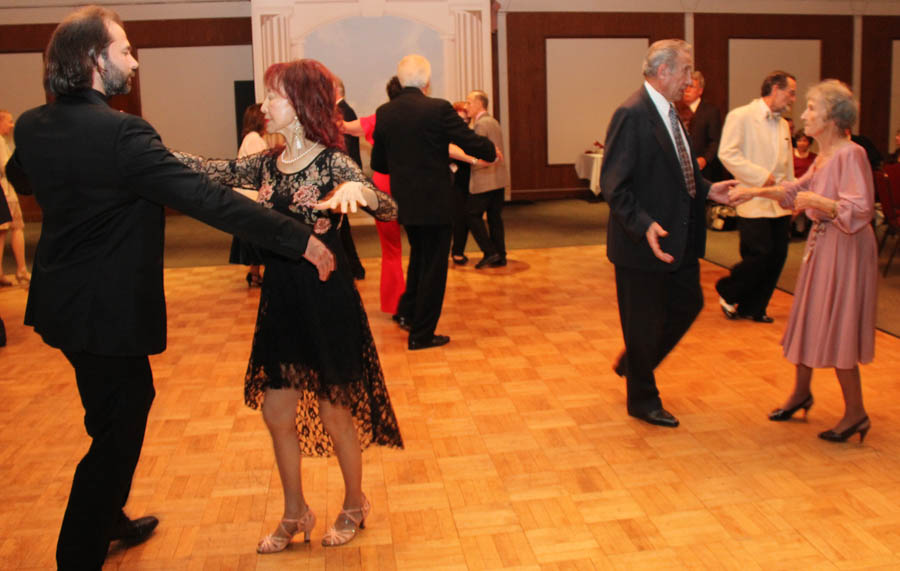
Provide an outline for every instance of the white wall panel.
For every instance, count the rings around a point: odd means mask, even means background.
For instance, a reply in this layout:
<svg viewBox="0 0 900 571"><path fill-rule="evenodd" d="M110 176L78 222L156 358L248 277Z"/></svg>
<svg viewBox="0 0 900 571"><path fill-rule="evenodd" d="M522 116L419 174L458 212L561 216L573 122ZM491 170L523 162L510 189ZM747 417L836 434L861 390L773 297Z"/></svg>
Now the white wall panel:
<svg viewBox="0 0 900 571"><path fill-rule="evenodd" d="M785 113L785 117L794 117L795 130L802 126L800 116L805 108L806 102L805 95L807 88L820 80L820 40L802 40L730 39L729 44L729 110L742 105L760 96L760 89L765 76L772 71L780 69L792 74L797 77L797 100L791 112Z"/></svg>
<svg viewBox="0 0 900 571"><path fill-rule="evenodd" d="M237 151L234 105L234 82L253 80L251 46L226 46L221 47L171 48L147 48L139 50L142 114L157 129L168 147L214 158L229 158L235 156Z"/></svg>
<svg viewBox="0 0 900 571"><path fill-rule="evenodd" d="M14 117L18 117L25 110L45 103L46 100L42 82L43 72L43 62L41 53L25 53L21 54L0 54L0 77L5 78L0 83L0 109L10 110Z"/></svg>
<svg viewBox="0 0 900 571"><path fill-rule="evenodd" d="M886 147L892 151L898 146L895 143L895 135L900 127L900 41L892 41L892 73L890 98L891 102L890 117L889 143Z"/></svg>
<svg viewBox="0 0 900 571"><path fill-rule="evenodd" d="M643 38L610 39L606 38L575 38L571 39L548 39L546 47L547 66L548 164L572 164L577 156L589 148L595 140L603 142L609 121L615 109L642 84L641 66L649 42Z"/></svg>

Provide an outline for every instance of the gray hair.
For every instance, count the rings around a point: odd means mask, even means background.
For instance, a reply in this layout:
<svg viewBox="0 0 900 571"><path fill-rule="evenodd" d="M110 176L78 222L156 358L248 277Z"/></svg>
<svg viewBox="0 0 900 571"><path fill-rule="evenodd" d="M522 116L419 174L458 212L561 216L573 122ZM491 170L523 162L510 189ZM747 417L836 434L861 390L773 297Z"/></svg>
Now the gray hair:
<svg viewBox="0 0 900 571"><path fill-rule="evenodd" d="M421 89L429 84L431 76L431 66L428 60L423 56L416 54L410 54L401 59L398 65L397 72L397 76L402 87L415 87Z"/></svg>
<svg viewBox="0 0 900 571"><path fill-rule="evenodd" d="M673 70L678 56L682 53L692 54L692 46L684 40L678 39L665 39L653 43L649 48L647 52L643 63L642 70L643 75L647 78L656 77L660 67L665 64L669 70Z"/></svg>
<svg viewBox="0 0 900 571"><path fill-rule="evenodd" d="M486 110L488 107L489 100L487 95L484 91L480 90L474 90L469 94L481 102L482 107Z"/></svg>
<svg viewBox="0 0 900 571"><path fill-rule="evenodd" d="M703 75L699 70L695 70L692 74L692 79L698 82L698 84L701 89L705 88L705 79Z"/></svg>
<svg viewBox="0 0 900 571"><path fill-rule="evenodd" d="M858 103L853 97L852 90L844 83L835 79L827 79L809 88L807 92L807 99L817 96L821 98L825 105L826 117L832 120L837 128L841 131L849 129L856 123L859 108Z"/></svg>

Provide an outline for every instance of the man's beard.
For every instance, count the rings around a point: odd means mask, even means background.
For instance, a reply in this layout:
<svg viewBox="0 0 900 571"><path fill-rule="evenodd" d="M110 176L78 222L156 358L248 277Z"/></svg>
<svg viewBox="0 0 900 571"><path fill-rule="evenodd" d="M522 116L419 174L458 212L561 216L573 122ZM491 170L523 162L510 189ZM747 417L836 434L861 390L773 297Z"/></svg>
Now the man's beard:
<svg viewBox="0 0 900 571"><path fill-rule="evenodd" d="M131 75L118 68L105 57L104 58L106 65L105 71L101 70L100 74L105 94L109 97L120 94L126 94L130 92L131 88L130 81Z"/></svg>

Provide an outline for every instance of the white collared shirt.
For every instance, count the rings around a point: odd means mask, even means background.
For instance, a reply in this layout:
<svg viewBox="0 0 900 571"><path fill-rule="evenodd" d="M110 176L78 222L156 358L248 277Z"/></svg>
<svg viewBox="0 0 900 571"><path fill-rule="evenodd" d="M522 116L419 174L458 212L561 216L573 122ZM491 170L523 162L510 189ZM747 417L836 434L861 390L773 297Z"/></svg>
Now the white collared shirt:
<svg viewBox="0 0 900 571"><path fill-rule="evenodd" d="M693 113L697 113L696 112L700 104L702 98L697 98L696 100L689 105L689 107Z"/></svg>
<svg viewBox="0 0 900 571"><path fill-rule="evenodd" d="M673 131L671 122L669 118L669 109L673 108L672 104L649 83L645 80L644 86L656 108L670 136L670 138L677 152L677 144L674 138L676 136ZM689 155L691 155L690 144L684 129L680 127L679 131L684 145Z"/></svg>

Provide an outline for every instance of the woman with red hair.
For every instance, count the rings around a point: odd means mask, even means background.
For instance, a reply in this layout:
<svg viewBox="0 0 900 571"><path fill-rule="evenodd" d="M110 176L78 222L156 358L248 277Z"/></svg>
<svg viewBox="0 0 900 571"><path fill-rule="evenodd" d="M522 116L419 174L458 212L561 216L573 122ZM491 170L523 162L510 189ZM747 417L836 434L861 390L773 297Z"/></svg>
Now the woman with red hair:
<svg viewBox="0 0 900 571"><path fill-rule="evenodd" d="M252 408L260 407L271 437L284 493L284 513L279 527L258 543L258 553L272 553L284 550L301 530L308 541L316 520L303 495L300 474L301 456L337 456L346 488L341 512L321 542L327 547L348 543L363 526L371 506L362 491L362 449L372 445L403 447L402 440L364 309L337 232L344 216L328 210L337 204L354 209L358 203L379 221L396 220L397 206L390 196L374 188L351 159L344 154L332 74L317 60L304 59L272 65L264 75L266 94L262 107L269 131L283 134L286 146L233 161L206 160L178 153L183 162L229 186L260 189L256 202L307 223L336 256L336 271L323 282L313 265L304 260L294 261L263 252L266 268L250 360L245 379L245 403Z"/></svg>

